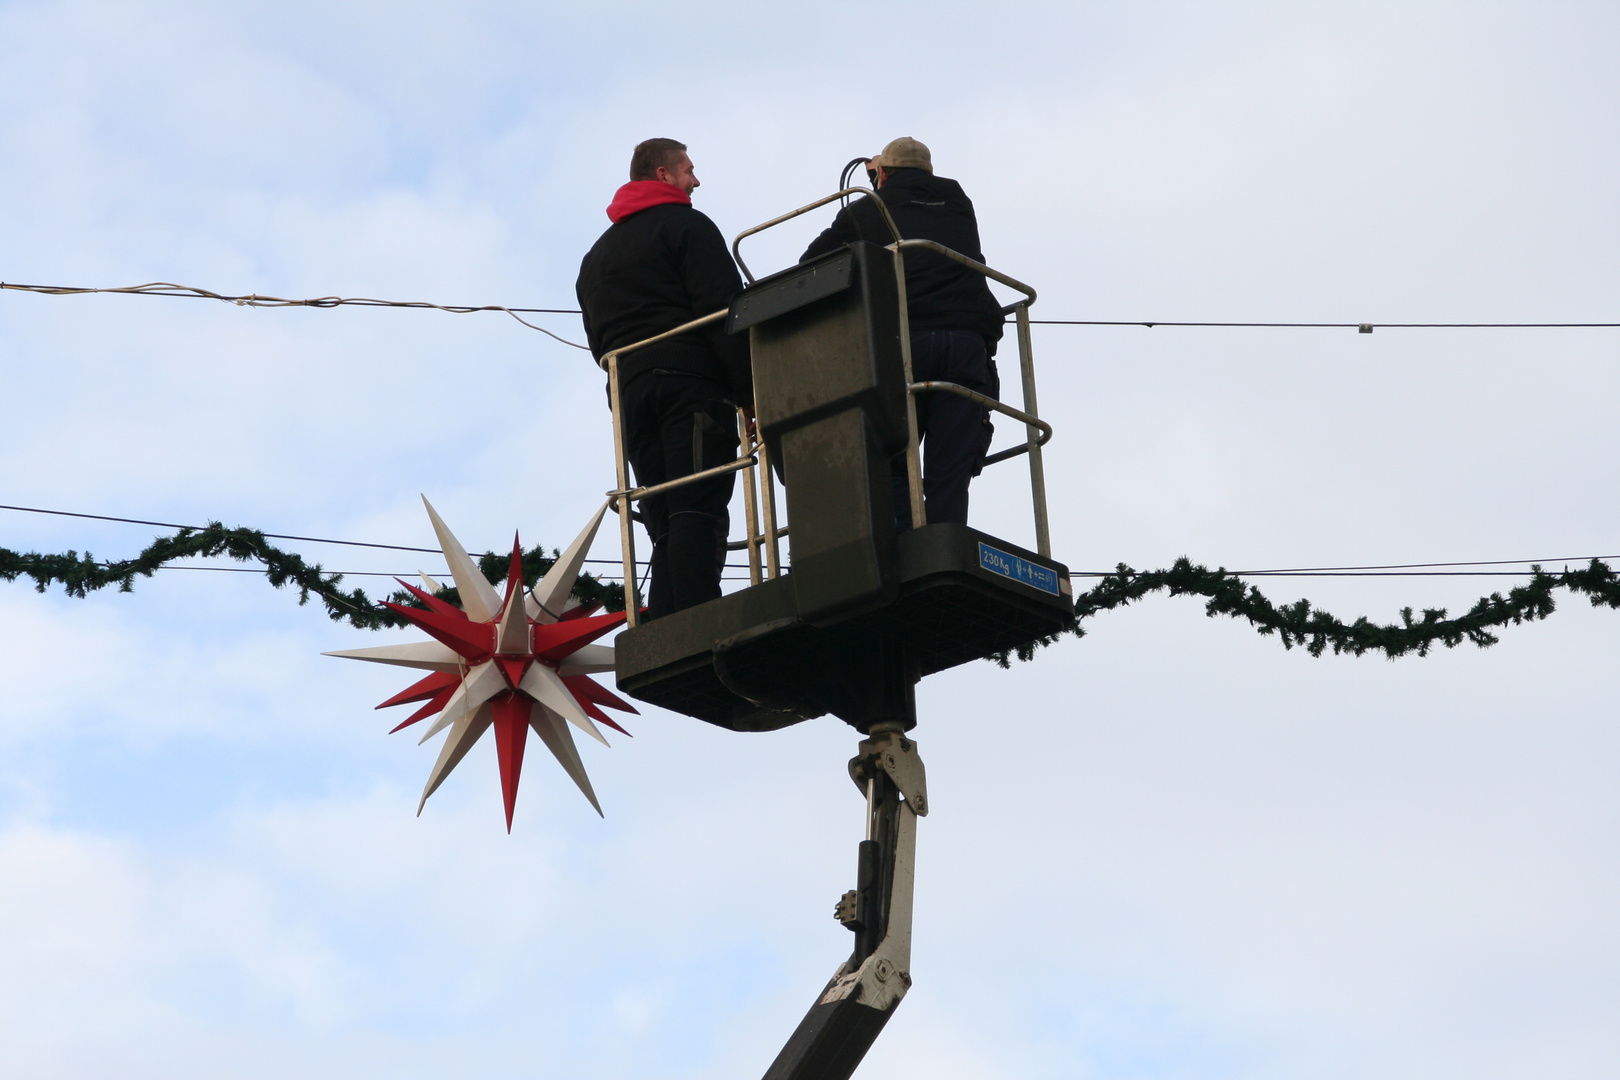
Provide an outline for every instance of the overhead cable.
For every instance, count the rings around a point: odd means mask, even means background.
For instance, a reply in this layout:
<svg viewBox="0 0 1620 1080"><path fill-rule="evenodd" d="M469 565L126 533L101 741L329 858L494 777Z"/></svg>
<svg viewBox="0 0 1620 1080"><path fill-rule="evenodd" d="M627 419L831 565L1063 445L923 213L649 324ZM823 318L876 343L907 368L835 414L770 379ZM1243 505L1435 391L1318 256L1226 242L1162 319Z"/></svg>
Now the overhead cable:
<svg viewBox="0 0 1620 1080"><path fill-rule="evenodd" d="M200 531L204 526L176 524L142 519L133 519L104 515L8 505L0 505L0 510L4 510L142 525L168 529ZM277 534L263 533L265 539L280 539L304 542L422 553L442 556L442 549L313 537L289 534ZM596 559L586 558L585 563L622 566L622 559ZM734 568L745 564L726 564ZM651 560L638 560L638 563L647 563Z"/></svg>
<svg viewBox="0 0 1620 1080"><path fill-rule="evenodd" d="M1532 570L1460 570L1456 568L1518 566L1587 563L1594 559L1620 559L1620 555L1583 556L1533 559L1487 560L1344 566L1297 567L1225 571L1235 576L1309 577L1316 576L1527 576ZM162 528L199 530L203 527L103 515L0 504L2 510L144 525ZM442 555L440 549L284 534L263 533L264 538ZM1110 576L1116 571L1071 571L1071 578L1100 578ZM583 562L621 566L623 561L615 559L587 559ZM343 572L350 576L400 576L382 572L357 572ZM236 572L260 573L249 569L221 567ZM741 568L742 564L727 564L729 568ZM194 569L215 569L206 567L190 567Z"/></svg>
<svg viewBox="0 0 1620 1080"><path fill-rule="evenodd" d="M522 314L580 315L579 309L512 307L501 305L446 305L423 301L395 301L371 298L346 298L331 296L306 299L291 299L253 294L229 295L195 287L159 282L135 286L102 288L50 286L0 282L0 288L51 295L73 295L98 293L212 299L244 306L267 307L317 307L356 306L431 309L460 314L485 311L505 312L523 324L574 348L589 349L586 345L578 344L521 318ZM1539 329L1620 328L1620 322L1348 322L1029 319L1032 325L1228 328L1354 329L1361 333L1371 333L1376 329Z"/></svg>
<svg viewBox="0 0 1620 1080"><path fill-rule="evenodd" d="M71 295L99 293L210 299L242 306L275 308L284 307L303 307L326 308L349 306L431 309L457 314L490 311L505 312L525 326L542 333L566 345L588 351L588 346L571 341L551 331L526 320L518 313L579 314L577 310L525 308L514 308L502 305L445 305L423 301L395 301L370 298L347 298L331 296L303 299L292 299L255 294L227 295L200 288L160 282L134 286L102 288L47 286L0 282L0 289L24 291L50 295Z"/></svg>

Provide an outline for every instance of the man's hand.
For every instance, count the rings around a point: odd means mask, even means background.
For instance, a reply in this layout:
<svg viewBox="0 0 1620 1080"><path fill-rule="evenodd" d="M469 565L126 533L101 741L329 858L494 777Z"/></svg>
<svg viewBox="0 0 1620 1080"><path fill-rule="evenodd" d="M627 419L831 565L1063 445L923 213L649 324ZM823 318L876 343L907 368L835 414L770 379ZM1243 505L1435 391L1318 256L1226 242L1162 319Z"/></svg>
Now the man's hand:
<svg viewBox="0 0 1620 1080"><path fill-rule="evenodd" d="M741 407L744 420L744 428L745 434L750 443L757 443L758 440L754 410L752 405L746 405Z"/></svg>

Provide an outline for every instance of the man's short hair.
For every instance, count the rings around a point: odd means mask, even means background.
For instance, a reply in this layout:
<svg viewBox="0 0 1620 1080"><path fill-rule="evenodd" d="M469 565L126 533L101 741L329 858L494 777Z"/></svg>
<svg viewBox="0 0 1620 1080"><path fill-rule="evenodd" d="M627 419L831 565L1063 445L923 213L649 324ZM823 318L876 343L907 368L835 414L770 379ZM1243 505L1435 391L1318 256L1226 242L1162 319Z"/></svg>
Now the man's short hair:
<svg viewBox="0 0 1620 1080"><path fill-rule="evenodd" d="M635 147L630 166L630 177L632 181L657 179L657 171L660 167L673 170L681 155L687 150L687 146L675 140L666 138L653 138L642 142Z"/></svg>

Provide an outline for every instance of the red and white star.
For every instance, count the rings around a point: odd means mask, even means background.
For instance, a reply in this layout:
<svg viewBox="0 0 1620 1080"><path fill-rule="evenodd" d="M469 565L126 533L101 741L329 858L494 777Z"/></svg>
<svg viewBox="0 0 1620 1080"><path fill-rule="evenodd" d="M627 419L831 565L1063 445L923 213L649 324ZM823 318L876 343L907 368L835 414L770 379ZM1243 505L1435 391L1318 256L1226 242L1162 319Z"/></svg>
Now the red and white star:
<svg viewBox="0 0 1620 1080"><path fill-rule="evenodd" d="M457 587L462 605L459 609L431 592L400 581L427 609L389 603L385 605L428 633L433 640L324 654L428 670L430 674L376 707L424 702L395 732L437 714L421 741L450 729L422 794L417 812L489 728L494 729L508 832L511 826L527 735L532 728L601 815L601 810L569 731L570 722L606 745L596 721L628 734L602 711L603 707L634 713L635 709L589 676L614 669L613 647L591 643L624 622L624 613L595 615L571 596L585 556L607 509L605 504L531 592L522 585L521 549L515 541L504 597L497 592L424 497L424 502Z"/></svg>

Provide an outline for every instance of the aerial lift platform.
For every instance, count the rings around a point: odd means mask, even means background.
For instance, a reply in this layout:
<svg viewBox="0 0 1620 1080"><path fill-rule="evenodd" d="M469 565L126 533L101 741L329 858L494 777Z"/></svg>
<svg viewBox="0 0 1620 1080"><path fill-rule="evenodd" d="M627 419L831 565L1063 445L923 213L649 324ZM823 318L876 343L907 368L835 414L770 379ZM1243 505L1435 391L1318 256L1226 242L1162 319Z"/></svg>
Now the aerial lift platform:
<svg viewBox="0 0 1620 1080"><path fill-rule="evenodd" d="M855 944L765 1075L766 1080L842 1080L852 1073L910 986L910 938L916 818L928 814L925 771L909 732L916 724L914 684L925 675L1022 646L1065 629L1073 618L1068 568L1051 558L1041 451L1053 429L1038 417L1028 311L1036 292L1023 283L932 241L902 238L880 199L866 188L848 188L739 234L732 249L750 284L728 307L604 356L614 420L617 486L610 496L619 518L628 618L615 643L617 687L643 701L739 732L768 731L831 713L866 735L848 768L867 803L867 832L858 849L857 886L837 902L836 917L855 933ZM757 429L734 462L659 485L632 487L624 442L618 380L620 356L722 320L728 332L750 335ZM956 523L897 529L890 462L903 453L909 482L910 522L925 521L915 402L921 393L958 393L1023 424L1025 440L986 458L986 467L1021 455L1028 457L1036 551ZM748 552L750 586L652 622L640 617L632 523L636 501L730 470L743 472L747 536L731 547ZM1003 311L1015 321L1023 396L1021 410L948 382L913 382L904 267L906 253L924 251L955 261L1023 294ZM756 281L741 256L741 240L835 200L872 197L895 239L887 246L859 242ZM776 481L785 489L786 522L778 526Z"/></svg>

